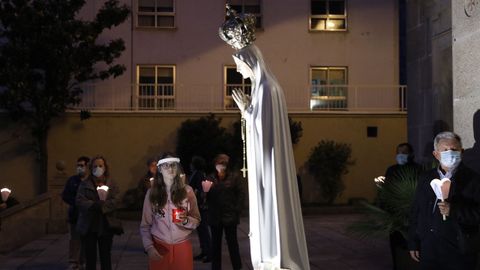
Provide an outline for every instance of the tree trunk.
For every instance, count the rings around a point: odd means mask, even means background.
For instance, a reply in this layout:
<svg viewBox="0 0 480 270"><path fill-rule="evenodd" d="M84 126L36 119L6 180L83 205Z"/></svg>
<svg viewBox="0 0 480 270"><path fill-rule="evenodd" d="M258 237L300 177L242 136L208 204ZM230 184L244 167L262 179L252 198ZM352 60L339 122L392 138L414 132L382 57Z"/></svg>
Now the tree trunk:
<svg viewBox="0 0 480 270"><path fill-rule="evenodd" d="M39 125L34 127L32 132L35 139L37 159L39 167L39 173L40 175L38 183L35 186L35 191L37 195L42 194L48 191L48 151L47 147L48 131L48 127Z"/></svg>

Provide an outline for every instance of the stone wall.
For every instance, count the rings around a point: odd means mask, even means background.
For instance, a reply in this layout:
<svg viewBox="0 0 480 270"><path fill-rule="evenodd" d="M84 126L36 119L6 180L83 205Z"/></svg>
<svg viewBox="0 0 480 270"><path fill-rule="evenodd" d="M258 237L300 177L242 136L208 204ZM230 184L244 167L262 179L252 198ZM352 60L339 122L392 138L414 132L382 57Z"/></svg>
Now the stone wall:
<svg viewBox="0 0 480 270"><path fill-rule="evenodd" d="M477 123L477 129L474 136L473 118L475 113L480 109L480 77L479 73L480 67L480 9L478 1L470 0L452 0L453 46L453 100L454 122L454 130L463 138L464 148L471 148L480 138L480 124ZM476 147L478 148L478 142Z"/></svg>
<svg viewBox="0 0 480 270"><path fill-rule="evenodd" d="M51 207L50 194L43 194L28 202L21 203L11 208L5 210L0 213L0 237L1 241L0 248L0 253L7 253L29 242L47 234L48 232L48 225L51 214L50 207Z"/></svg>
<svg viewBox="0 0 480 270"><path fill-rule="evenodd" d="M415 149L417 160L421 162L427 162L432 160L433 138L439 131L452 130L453 126L452 91L452 66L451 19L451 0L409 0L407 4L407 75L408 97L408 139Z"/></svg>

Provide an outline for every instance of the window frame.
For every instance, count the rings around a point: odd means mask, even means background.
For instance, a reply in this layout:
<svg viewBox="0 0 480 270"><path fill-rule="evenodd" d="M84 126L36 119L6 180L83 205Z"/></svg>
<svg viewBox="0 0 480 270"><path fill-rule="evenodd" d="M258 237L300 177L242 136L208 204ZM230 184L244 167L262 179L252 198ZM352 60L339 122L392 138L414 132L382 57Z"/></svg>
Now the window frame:
<svg viewBox="0 0 480 270"><path fill-rule="evenodd" d="M137 64L136 69L136 98L135 102L137 110L148 111L169 111L176 110L176 66L169 64ZM148 83L146 84L140 83L140 68L155 68L154 83ZM172 68L172 77L173 83L169 84L164 84L158 83L158 72L159 68ZM140 87L145 84L148 87L154 87L155 95L140 95ZM158 95L158 89L169 85L172 89L173 95ZM152 98L154 101L154 106L152 107L140 106L141 99L147 100ZM167 100L173 101L173 106L169 107L165 106ZM158 106L159 102L161 102L162 106Z"/></svg>
<svg viewBox="0 0 480 270"><path fill-rule="evenodd" d="M232 87L232 90L236 88L241 88L246 94L251 95L251 93L252 83L248 84L244 82L248 79L245 78L239 73L242 78L242 84L228 84L227 81L228 69L233 69L238 73L236 70L236 65L224 65L223 68L223 104L222 106L224 110L233 110L238 109L238 108L234 101L232 96L228 95L229 89L229 87Z"/></svg>
<svg viewBox="0 0 480 270"><path fill-rule="evenodd" d="M326 1L326 14L318 15L313 15L312 12L312 2L315 0L310 0L310 5L309 26L309 31L314 32L344 32L348 31L348 2L347 0L343 0L344 2L344 15L333 14L329 14L329 3L332 1L336 1L334 0L323 0ZM329 20L331 19L333 20L342 19L344 20L345 28L343 29L312 29L312 19L325 19L325 24L327 25Z"/></svg>
<svg viewBox="0 0 480 270"><path fill-rule="evenodd" d="M172 0L173 4L173 11L171 12L162 12L156 11L157 9L157 0L153 0L155 1L155 11L139 11L139 0L135 0L135 13L136 11L135 18L135 26L136 28L145 29L176 29L176 0ZM153 16L154 18L155 25L151 26L143 25L139 25L139 17L143 15L144 16ZM158 25L158 18L159 16L164 17L173 17L173 26L162 26Z"/></svg>
<svg viewBox="0 0 480 270"><path fill-rule="evenodd" d="M261 25L259 26L256 25L256 30L262 30L264 29L263 10L263 0L258 0L259 9L259 13L250 13L248 14L253 14L256 18L258 22L258 18L261 18ZM241 3L242 10L234 10L237 11L239 13L244 13L245 7L245 1L247 0L236 0L238 1L242 2ZM232 4L231 1L227 1L229 0L225 1L225 4L230 4L232 7L237 5Z"/></svg>
<svg viewBox="0 0 480 270"><path fill-rule="evenodd" d="M309 71L309 86L310 84L309 95L310 109L311 111L332 110L348 110L348 89L349 91L348 82L348 66L310 66ZM336 85L341 89L343 88L344 95L323 95L313 96L313 89L314 85L318 85L319 86L324 85L330 87ZM318 84L313 84L313 70L327 70L327 84ZM336 84L331 84L330 79L330 70L343 70L345 79L343 84ZM326 102L324 103L328 106L324 107L314 108L311 103L316 100ZM331 106L329 105L336 102L340 104L344 104L341 106ZM326 90L327 92L333 90Z"/></svg>

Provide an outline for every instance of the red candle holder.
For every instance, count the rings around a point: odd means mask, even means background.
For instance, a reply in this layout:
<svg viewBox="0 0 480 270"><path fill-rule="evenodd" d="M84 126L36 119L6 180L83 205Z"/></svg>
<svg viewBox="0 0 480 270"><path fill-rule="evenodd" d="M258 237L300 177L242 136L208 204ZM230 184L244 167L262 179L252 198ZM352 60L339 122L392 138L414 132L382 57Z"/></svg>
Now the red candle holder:
<svg viewBox="0 0 480 270"><path fill-rule="evenodd" d="M179 208L175 208L173 209L172 210L172 220L174 223L178 223L183 222L183 219L180 218L181 214L183 214L185 211L185 209Z"/></svg>

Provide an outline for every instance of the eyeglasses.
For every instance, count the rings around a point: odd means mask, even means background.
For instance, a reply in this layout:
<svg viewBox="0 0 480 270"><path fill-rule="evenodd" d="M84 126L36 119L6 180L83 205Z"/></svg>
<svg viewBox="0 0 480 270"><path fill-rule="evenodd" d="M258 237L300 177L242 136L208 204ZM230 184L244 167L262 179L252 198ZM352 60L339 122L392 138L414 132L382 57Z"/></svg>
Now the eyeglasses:
<svg viewBox="0 0 480 270"><path fill-rule="evenodd" d="M78 163L77 166L78 167L84 167L87 165Z"/></svg>
<svg viewBox="0 0 480 270"><path fill-rule="evenodd" d="M173 162L174 163L164 163L159 166L163 169L173 168L177 168L177 163Z"/></svg>

